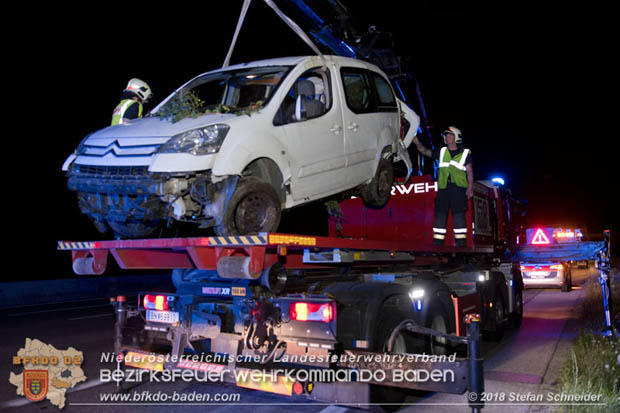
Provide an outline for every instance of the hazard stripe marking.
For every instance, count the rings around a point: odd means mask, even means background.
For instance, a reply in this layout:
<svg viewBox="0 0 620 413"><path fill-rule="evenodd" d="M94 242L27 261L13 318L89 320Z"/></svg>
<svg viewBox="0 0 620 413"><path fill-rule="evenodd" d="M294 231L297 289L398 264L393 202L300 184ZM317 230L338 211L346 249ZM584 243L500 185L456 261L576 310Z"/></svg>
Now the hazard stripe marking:
<svg viewBox="0 0 620 413"><path fill-rule="evenodd" d="M90 242L65 242L59 241L58 244L58 249L61 250L72 250L89 249L93 249L94 247L94 243Z"/></svg>
<svg viewBox="0 0 620 413"><path fill-rule="evenodd" d="M233 237L213 237L209 238L209 244L220 246L232 246L243 245L263 245L267 243L266 237L260 236L235 236Z"/></svg>
<svg viewBox="0 0 620 413"><path fill-rule="evenodd" d="M250 236L241 236L219 237L207 237L208 243L207 245L214 246L241 246L266 245L268 240L266 236L256 235ZM95 249L95 242L72 242L58 241L57 246L58 250L84 250ZM126 247L129 248L167 248L164 246L153 245L142 247L138 246ZM126 248L122 245L111 247L109 248ZM205 245L203 241L201 241L201 245Z"/></svg>

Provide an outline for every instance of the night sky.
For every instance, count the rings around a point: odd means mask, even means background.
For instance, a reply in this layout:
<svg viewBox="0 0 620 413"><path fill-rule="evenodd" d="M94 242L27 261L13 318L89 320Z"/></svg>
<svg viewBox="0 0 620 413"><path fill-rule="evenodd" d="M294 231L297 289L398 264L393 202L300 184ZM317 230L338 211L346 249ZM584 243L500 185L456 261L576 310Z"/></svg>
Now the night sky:
<svg viewBox="0 0 620 413"><path fill-rule="evenodd" d="M529 200L530 221L537 224L565 224L581 226L595 232L608 228L619 231L620 223L613 200L618 177L616 154L620 126L615 120L617 81L609 76L618 47L612 41L611 11L583 4L550 6L517 1L511 6L482 6L476 1L381 1L345 1L360 32L372 24L394 34L399 54L411 57L436 137L446 126L455 125L463 131L465 143L474 154L474 171L478 180L501 174L515 195ZM194 75L220 67L232 38L242 0L167 3L164 10L152 3L103 4L86 6L40 5L15 14L24 24L6 36L5 63L12 75L5 83L5 114L18 115L19 126L4 134L10 150L5 149L5 218L20 246L36 242L35 250L28 249L32 261L46 260L47 274L68 275L71 269L68 254L54 251L56 240L88 240L100 238L86 217L80 215L74 195L66 189L66 178L59 168L85 135L108 125L113 111L128 80L134 76L147 81L155 92L150 108ZM231 63L283 56L312 54L311 50L260 0L253 0Z"/></svg>

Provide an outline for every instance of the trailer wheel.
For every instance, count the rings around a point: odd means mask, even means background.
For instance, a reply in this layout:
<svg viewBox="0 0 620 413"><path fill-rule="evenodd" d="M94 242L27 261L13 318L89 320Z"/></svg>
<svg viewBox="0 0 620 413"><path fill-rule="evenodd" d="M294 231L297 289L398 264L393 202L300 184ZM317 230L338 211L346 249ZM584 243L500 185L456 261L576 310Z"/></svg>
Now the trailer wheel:
<svg viewBox="0 0 620 413"><path fill-rule="evenodd" d="M514 312L510 314L510 321L512 326L517 329L521 326L523 318L523 305L522 290L520 290L515 293L515 307Z"/></svg>
<svg viewBox="0 0 620 413"><path fill-rule="evenodd" d="M437 301L436 301L431 304L427 319L427 327L445 334L450 334L449 318L443 306ZM437 355L448 355L452 353L450 343L447 339L435 336L431 336L427 338L427 347L430 354Z"/></svg>
<svg viewBox="0 0 620 413"><path fill-rule="evenodd" d="M240 180L226 208L221 224L213 228L218 236L229 236L255 234L262 232L275 232L279 224L281 215L281 203L278 194L273 186L255 177L251 176Z"/></svg>
<svg viewBox="0 0 620 413"><path fill-rule="evenodd" d="M503 301L499 294L496 294L493 302L493 310L490 315L494 318L495 331L488 330L486 333L487 337L492 341L499 341L503 338L505 327L504 323L505 313L505 309Z"/></svg>
<svg viewBox="0 0 620 413"><path fill-rule="evenodd" d="M387 347L390 336L393 331L403 320L411 318L411 315L399 308L389 307L383 306L380 312L380 315L377 321L377 327L373 338L374 346L373 350L379 353L387 351ZM377 385L370 385L370 399L371 403L387 403L380 407L386 411L397 411L401 406L397 403L403 403L407 395L407 390L397 388ZM393 344L392 353L410 353L421 352L421 348L416 351L416 339L409 331L401 331L395 338Z"/></svg>
<svg viewBox="0 0 620 413"><path fill-rule="evenodd" d="M389 201L394 177L394 172L392 162L388 159L382 158L378 164L376 173L371 182L362 187L360 193L362 199L365 205L370 208L377 209L382 208Z"/></svg>

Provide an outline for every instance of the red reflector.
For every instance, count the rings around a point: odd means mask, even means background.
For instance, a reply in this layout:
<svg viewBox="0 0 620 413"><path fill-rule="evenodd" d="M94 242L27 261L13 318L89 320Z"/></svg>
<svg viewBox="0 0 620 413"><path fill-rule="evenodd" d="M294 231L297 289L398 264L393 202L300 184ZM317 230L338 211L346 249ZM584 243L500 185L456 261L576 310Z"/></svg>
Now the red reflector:
<svg viewBox="0 0 620 413"><path fill-rule="evenodd" d="M331 303L321 303L296 302L290 304L289 311L291 319L298 321L318 321L328 323L333 320L333 308Z"/></svg>
<svg viewBox="0 0 620 413"><path fill-rule="evenodd" d="M293 386L293 390L296 395L298 395L302 394L303 390L303 386L300 381L296 381Z"/></svg>
<svg viewBox="0 0 620 413"><path fill-rule="evenodd" d="M148 294L144 296L143 305L145 309L164 311L166 311L169 309L168 304L167 296L163 295L152 295Z"/></svg>

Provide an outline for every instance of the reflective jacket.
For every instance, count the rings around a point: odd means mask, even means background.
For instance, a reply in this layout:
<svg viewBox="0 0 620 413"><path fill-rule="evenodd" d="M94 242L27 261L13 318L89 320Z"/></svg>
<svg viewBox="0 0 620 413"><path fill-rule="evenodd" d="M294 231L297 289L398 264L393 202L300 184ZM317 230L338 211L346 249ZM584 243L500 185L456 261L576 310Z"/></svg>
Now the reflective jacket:
<svg viewBox="0 0 620 413"><path fill-rule="evenodd" d="M111 125L116 125L122 123L126 112L133 104L138 104L138 118L142 116L142 109L143 107L141 103L132 99L123 99L117 106L114 110Z"/></svg>
<svg viewBox="0 0 620 413"><path fill-rule="evenodd" d="M450 152L447 147L442 147L440 151L439 160L439 164L438 183L439 189L446 189L448 181L452 182L458 186L466 189L468 186L467 176L465 163L470 151L469 149L465 149L453 158L451 156Z"/></svg>

